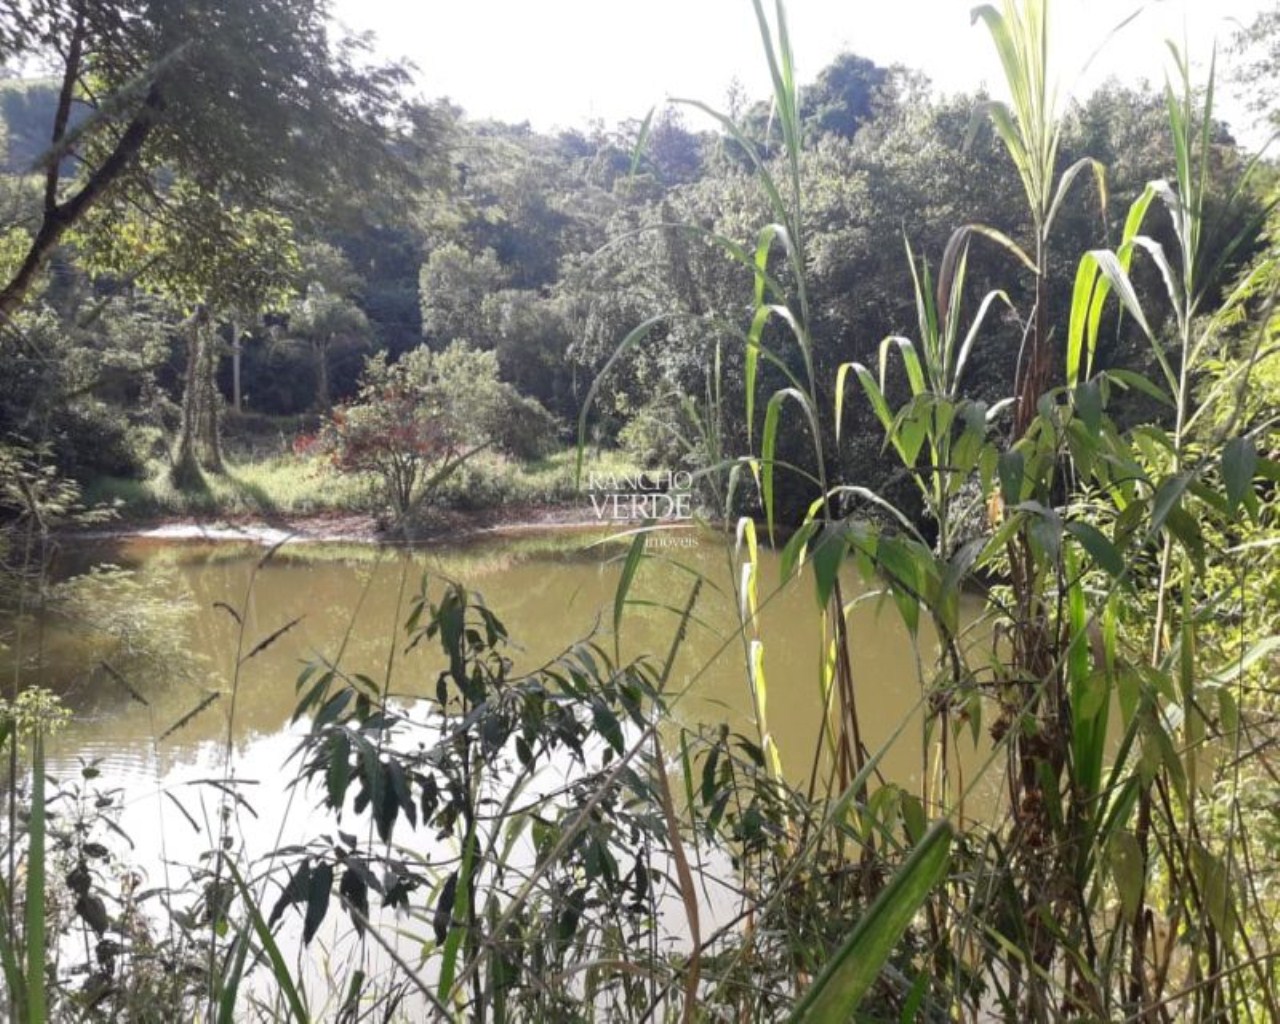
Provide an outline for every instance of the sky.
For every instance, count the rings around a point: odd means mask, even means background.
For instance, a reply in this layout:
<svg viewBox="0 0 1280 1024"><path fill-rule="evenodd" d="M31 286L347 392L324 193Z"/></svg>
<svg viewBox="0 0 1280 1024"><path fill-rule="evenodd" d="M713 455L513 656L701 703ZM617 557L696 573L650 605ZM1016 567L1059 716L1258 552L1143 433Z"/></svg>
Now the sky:
<svg viewBox="0 0 1280 1024"><path fill-rule="evenodd" d="M740 81L752 99L768 95L768 80L751 0L335 0L335 16L350 30L375 32L379 54L414 62L423 98L449 97L473 117L530 123L535 129L582 127L597 117L607 124L640 116L669 97L691 97L722 107L732 81ZM991 44L981 26L970 26L971 0L788 0L787 13L800 82L810 81L836 54L849 49L882 64L901 63L926 72L937 87L950 93L986 85L998 96L1000 75ZM1054 41L1063 89L1082 95L1111 75L1127 82L1164 80L1165 39L1188 40L1194 63L1206 68L1214 38L1225 44L1239 25L1250 21L1266 0L1056 0ZM1218 109L1244 133L1239 103L1230 99ZM1138 18L1108 40L1111 29L1140 7Z"/></svg>

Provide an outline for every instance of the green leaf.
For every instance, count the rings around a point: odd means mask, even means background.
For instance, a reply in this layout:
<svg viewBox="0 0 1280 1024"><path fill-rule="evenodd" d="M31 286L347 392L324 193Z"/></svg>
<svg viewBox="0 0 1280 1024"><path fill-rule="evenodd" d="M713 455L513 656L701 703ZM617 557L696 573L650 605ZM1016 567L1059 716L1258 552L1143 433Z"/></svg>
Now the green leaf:
<svg viewBox="0 0 1280 1024"><path fill-rule="evenodd" d="M1096 379L1083 383L1074 389L1073 398L1076 412L1092 435L1096 434L1101 426L1103 407L1101 388Z"/></svg>
<svg viewBox="0 0 1280 1024"><path fill-rule="evenodd" d="M715 745L710 750L703 766L701 781L701 797L704 804L709 805L713 802L716 791L716 773L721 749L719 745Z"/></svg>
<svg viewBox="0 0 1280 1024"><path fill-rule="evenodd" d="M594 726L597 732L605 738L609 744L617 753L622 754L625 748L624 738L618 718L603 702L593 702L592 710Z"/></svg>
<svg viewBox="0 0 1280 1024"><path fill-rule="evenodd" d="M647 538L647 530L641 529L634 537L625 559L614 597L613 622L615 645L619 643L620 628L627 596L645 552L645 545Z"/></svg>
<svg viewBox="0 0 1280 1024"><path fill-rule="evenodd" d="M1174 507L1169 511L1166 521L1166 527L1182 544L1198 567L1202 569L1205 555L1205 547L1203 535L1197 518L1182 507Z"/></svg>
<svg viewBox="0 0 1280 1024"><path fill-rule="evenodd" d="M341 811L351 776L350 763L350 741L345 731L339 730L334 733L328 743L326 772L325 774L327 794L331 808Z"/></svg>
<svg viewBox="0 0 1280 1024"><path fill-rule="evenodd" d="M32 770L25 905L25 937L27 957L26 986L27 1005L26 1024L43 1024L47 1018L45 982L46 954L46 861L45 854L46 822L44 736L38 725L32 740ZM11 742L18 743L16 735Z"/></svg>
<svg viewBox="0 0 1280 1024"><path fill-rule="evenodd" d="M892 433L893 427L893 417L883 393L875 379L867 368L857 363L852 363L851 366L861 383L875 414L886 431Z"/></svg>
<svg viewBox="0 0 1280 1024"><path fill-rule="evenodd" d="M901 808L904 828L908 839L912 842L919 842L925 834L928 824L921 800L913 794L904 791L902 795Z"/></svg>
<svg viewBox="0 0 1280 1024"><path fill-rule="evenodd" d="M909 339L899 336L888 336L882 342L880 348L880 383L882 389L885 383L888 357L892 345L896 345L902 356L912 394L917 397L927 391L924 373L914 345Z"/></svg>
<svg viewBox="0 0 1280 1024"><path fill-rule="evenodd" d="M1112 835L1108 845L1108 862L1117 887L1126 917L1132 919L1141 902L1145 876L1142 852L1136 838L1129 831L1118 831Z"/></svg>
<svg viewBox="0 0 1280 1024"><path fill-rule="evenodd" d="M1191 481L1191 474L1184 473L1169 477L1162 481L1156 490L1152 500L1152 509L1149 527L1151 535L1156 534L1164 525L1172 510L1178 506Z"/></svg>
<svg viewBox="0 0 1280 1024"><path fill-rule="evenodd" d="M1075 709L1076 725L1088 722L1095 718L1107 703L1111 691L1108 673L1103 669L1097 669L1087 675L1083 680L1078 704Z"/></svg>
<svg viewBox="0 0 1280 1024"><path fill-rule="evenodd" d="M304 945L309 944L327 914L331 895L333 872L332 865L325 863L315 867L311 873L309 881L309 889L304 921L303 939Z"/></svg>
<svg viewBox="0 0 1280 1024"><path fill-rule="evenodd" d="M1068 386L1074 387L1088 372L1093 355L1092 344L1088 346L1088 362L1081 363L1086 349L1087 326L1099 286L1099 272L1095 262L1083 257L1078 265L1070 310L1066 362L1066 377Z"/></svg>
<svg viewBox="0 0 1280 1024"><path fill-rule="evenodd" d="M842 531L834 527L828 527L818 538L810 556L813 564L819 609L825 609L827 605L841 566L846 548L846 540Z"/></svg>
<svg viewBox="0 0 1280 1024"><path fill-rule="evenodd" d="M302 991L290 973L286 962L250 891L234 863L228 860L228 866L233 879L240 891L244 904L248 909L252 926L257 935L263 950L267 953L275 980L284 995L294 1020L299 1024L305 1024L309 1019Z"/></svg>
<svg viewBox="0 0 1280 1024"><path fill-rule="evenodd" d="M1000 480L1002 496L1006 506L1013 507L1019 504L1025 468L1025 461L1021 452L1016 449L1000 454L997 464L997 472Z"/></svg>
<svg viewBox="0 0 1280 1024"><path fill-rule="evenodd" d="M1033 273L1037 272L1035 263L1026 252L1005 234L993 228L980 224L966 225L966 229L971 232L983 236L996 243L1012 255L1028 269ZM988 110L999 110L1000 104L988 106ZM997 122L997 130L1001 127Z"/></svg>
<svg viewBox="0 0 1280 1024"><path fill-rule="evenodd" d="M745 360L745 379L746 421L748 445L752 444L754 427L756 381L760 354L760 340L763 329L770 315L770 308L762 305L757 308L747 337Z"/></svg>
<svg viewBox="0 0 1280 1024"><path fill-rule="evenodd" d="M1056 193L1045 222L1046 232L1052 224L1074 180L1080 172L1087 169L1093 173L1099 197L1101 212L1105 217L1108 197L1105 165L1096 159L1085 157L1070 166L1060 177Z"/></svg>
<svg viewBox="0 0 1280 1024"><path fill-rule="evenodd" d="M656 108L651 107L642 121L636 142L633 148L628 179L628 188L630 188L635 179L651 133L652 123Z"/></svg>
<svg viewBox="0 0 1280 1024"><path fill-rule="evenodd" d="M780 389L771 396L767 406L762 441L761 459L762 463L762 498L765 509L769 539L773 542L775 513L774 500L774 475L777 434L782 403L789 397L799 405L811 430L816 432L816 426L807 397L796 387Z"/></svg>
<svg viewBox="0 0 1280 1024"><path fill-rule="evenodd" d="M862 917L807 991L789 1019L795 1024L843 1024L853 1019L854 1012L913 918L947 871L953 830L949 822L941 821L934 825Z"/></svg>
<svg viewBox="0 0 1280 1024"><path fill-rule="evenodd" d="M784 582L790 579L800 561L801 556L808 542L820 527L820 523L811 520L805 523L793 533L784 547L780 557L780 580ZM754 557L750 560L754 563L756 559Z"/></svg>
<svg viewBox="0 0 1280 1024"><path fill-rule="evenodd" d="M1258 661L1272 656L1274 652L1280 650L1280 636L1270 635L1257 641L1220 669L1208 675L1202 682L1220 686L1228 682L1237 680Z"/></svg>
<svg viewBox="0 0 1280 1024"><path fill-rule="evenodd" d="M437 985L437 996L441 1003L451 1002L458 960L466 930L466 909L470 903L470 893L477 844L474 831L468 831L463 841L462 865L456 875L455 895L448 915L443 916L443 923L448 929L443 946L439 979Z"/></svg>
<svg viewBox="0 0 1280 1024"><path fill-rule="evenodd" d="M1175 408L1175 403L1168 393L1143 375L1130 370L1118 369L1111 369L1103 372L1106 378L1115 382L1123 387L1137 390L1170 408Z"/></svg>
<svg viewBox="0 0 1280 1024"><path fill-rule="evenodd" d="M762 499L766 516L766 522L769 538L772 544L774 532L774 461L780 406L776 394L770 400L767 406L763 432L761 458L762 462Z"/></svg>
<svg viewBox="0 0 1280 1024"><path fill-rule="evenodd" d="M1240 716L1237 702L1228 689L1219 689L1217 693L1222 731L1230 737L1234 736L1239 730Z"/></svg>
<svg viewBox="0 0 1280 1024"><path fill-rule="evenodd" d="M1242 438L1231 439L1223 450L1221 468L1230 510L1234 512L1251 488L1253 479L1257 469L1258 461L1256 446L1252 438Z"/></svg>
<svg viewBox="0 0 1280 1024"><path fill-rule="evenodd" d="M1075 520L1066 524L1066 530L1075 538L1094 560L1096 564L1114 578L1119 579L1125 570L1125 563L1122 555L1112 542L1099 530L1083 520Z"/></svg>
<svg viewBox="0 0 1280 1024"><path fill-rule="evenodd" d="M1200 890L1204 907L1210 920L1221 935L1229 942L1236 917L1231 882L1226 864L1201 844L1196 842L1192 847L1192 869Z"/></svg>
<svg viewBox="0 0 1280 1024"><path fill-rule="evenodd" d="M835 438L838 444L841 436L842 419L846 378L850 369L857 369L858 364L850 362L845 362L838 367L835 388L835 408L834 412L835 424Z"/></svg>

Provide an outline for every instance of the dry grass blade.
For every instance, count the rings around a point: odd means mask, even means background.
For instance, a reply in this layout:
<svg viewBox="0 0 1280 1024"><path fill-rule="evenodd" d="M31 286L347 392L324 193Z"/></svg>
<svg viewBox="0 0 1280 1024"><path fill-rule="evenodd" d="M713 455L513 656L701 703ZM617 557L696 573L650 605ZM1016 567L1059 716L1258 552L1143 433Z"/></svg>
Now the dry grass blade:
<svg viewBox="0 0 1280 1024"><path fill-rule="evenodd" d="M684 907L692 950L684 972L684 1002L681 1020L686 1024L694 1019L700 973L702 945L698 903L693 876L684 849L676 811L657 731L653 735L654 766L665 823L678 878L681 899Z"/></svg>
<svg viewBox="0 0 1280 1024"><path fill-rule="evenodd" d="M245 809L254 819L258 819L259 815L249 802L235 788L235 784L258 784L254 781L248 780L228 780L212 778L192 780L186 784L190 786L211 786L229 798L237 805Z"/></svg>
<svg viewBox="0 0 1280 1024"><path fill-rule="evenodd" d="M164 795L170 800L198 835L201 830L199 824L181 802L172 793L166 792Z"/></svg>
<svg viewBox="0 0 1280 1024"><path fill-rule="evenodd" d="M304 616L297 616L261 640L241 659L240 664L245 663L264 651L301 622Z"/></svg>
<svg viewBox="0 0 1280 1024"><path fill-rule="evenodd" d="M291 531L271 546L267 550L256 565L255 572L261 569L268 564L278 551L282 547L294 538L295 533Z"/></svg>
<svg viewBox="0 0 1280 1024"><path fill-rule="evenodd" d="M170 736L188 725L221 697L221 693L216 691L208 694L193 708L179 719L158 737L157 742L162 742Z"/></svg>
<svg viewBox="0 0 1280 1024"><path fill-rule="evenodd" d="M233 618L237 625L243 625L243 621L240 615L231 605L224 601L219 600L212 603L212 607L224 611Z"/></svg>
<svg viewBox="0 0 1280 1024"><path fill-rule="evenodd" d="M149 706L149 702L132 686L122 674L103 659L99 664L106 674L123 688L132 700L145 706Z"/></svg>

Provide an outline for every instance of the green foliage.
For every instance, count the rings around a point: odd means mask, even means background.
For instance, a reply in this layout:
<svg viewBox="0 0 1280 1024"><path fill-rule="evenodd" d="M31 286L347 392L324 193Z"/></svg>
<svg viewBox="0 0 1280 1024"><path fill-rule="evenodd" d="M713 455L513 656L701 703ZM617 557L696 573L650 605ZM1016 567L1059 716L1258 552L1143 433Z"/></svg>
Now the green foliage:
<svg viewBox="0 0 1280 1024"><path fill-rule="evenodd" d="M285 3L268 8L232 2L168 3L139 6L114 0L86 4L56 2L34 6L10 5L5 60L21 64L49 59L60 95L45 133L45 194L38 227L20 267L0 289L0 308L12 315L65 235L101 203L114 197L146 202L155 195L150 178L161 171L199 184L202 193L252 207L287 199L300 209L322 209L340 201L351 186L389 190L404 177L401 164L385 147L389 122L399 107L396 91L404 77L400 69L363 66L358 43L334 44L325 28L326 9L309 3ZM78 157L81 173L68 188L58 178L61 159ZM69 116L71 101L80 100L90 113L74 125Z"/></svg>
<svg viewBox="0 0 1280 1024"><path fill-rule="evenodd" d="M276 454L255 457L243 462L231 457L223 474L207 476L204 487L183 490L173 486L167 460L150 462L143 480L99 475L85 488L84 499L88 504L117 508L121 516L135 520L174 516L302 516L363 510L368 500L363 480L333 475L325 460L313 455Z"/></svg>
<svg viewBox="0 0 1280 1024"><path fill-rule="evenodd" d="M1280 64L1280 11L1273 5L1260 5L1249 24L1239 26L1233 41L1233 54L1239 58L1234 64L1233 79L1235 83L1249 85L1244 95L1249 108L1267 127L1274 128L1280 120L1280 94L1274 85L1275 73Z"/></svg>
<svg viewBox="0 0 1280 1024"><path fill-rule="evenodd" d="M765 628L756 523L745 518L729 546L755 735L683 730L666 715L666 676L700 593L694 583L662 670L587 641L527 677L515 676L506 628L460 584L422 588L401 640L433 655L434 695L414 700L323 660L298 680L304 773L329 811L367 825L293 848L274 905L222 851L205 865L197 910L174 922L204 964L166 1010L231 1019L245 1003L243 981L261 955L292 1017L309 1012L272 931L296 907L306 944L341 910L363 943L390 946L371 909L402 909L423 962L390 972L438 1013L508 1018L945 1019L987 1016L1035 1020L1280 1018L1280 971L1272 937L1278 853L1267 752L1275 743L1277 394L1274 237L1257 235L1270 206L1213 116L1213 82L1198 95L1180 51L1165 101L1112 86L1075 108L1059 102L1048 76L1051 35L1047 0L980 6L975 15L1000 57L1011 102L927 98L920 83L846 54L805 94L797 84L783 7L755 2L773 101L696 135L669 113L589 137L465 123L446 110L452 192L422 195L412 231L367 233L343 245L363 274L382 238L394 240L392 305L414 307L430 346L370 358L356 398L327 422L322 443L344 476L337 486L305 457L238 469L185 495L155 481L109 485L171 509L344 507L372 480L380 511L403 527L427 503L465 507L569 497L578 466L564 452L530 465L504 457L548 452L558 424L528 393L572 412L586 375L599 438L616 432L635 458L693 466L727 512L751 484L786 571L813 588L823 720L813 750L780 751L768 724L769 698L801 684ZM0 504L27 537L42 537L77 501L47 449L11 438L57 436L78 450L132 394L104 383L136 340L163 343L140 307L112 300L86 325L74 274L48 280L49 306L12 319L63 366L15 352L3 390ZM172 253L145 271L178 301L283 302L249 239L260 228L280 251L294 244L284 222L231 210L253 229L191 241L146 219L130 225L101 197L103 247L117 276L141 252ZM870 736L846 584L856 572L919 642L919 715ZM307 246L306 284L282 333L324 350L314 375L326 374L329 341L380 334L370 291L333 248ZM31 871L22 930L0 923L0 953L10 993L38 1017L40 959L61 927L39 913L53 871ZM190 221L220 223L214 200L293 180L255 151L188 191ZM100 571L40 599L118 606L111 633L141 650L136 597L119 574ZM131 161L165 154L181 172L224 135L184 140L161 118ZM703 934L695 885L714 874L741 908L743 925ZM648 563L642 534L623 555L611 626L618 645ZM907 729L920 731L921 769L913 779L880 779L879 762ZM246 30L238 8L206 54L151 54L197 70L248 57L220 49ZM217 22L221 6L157 7L136 20L183 29ZM448 837L449 857L428 864L403 852L411 829ZM678 891L688 942L672 950L659 891ZM30 49L54 7L26 13L14 43ZM32 793L26 850L39 857L44 800ZM36 238L10 231L15 277ZM100 916L77 874L84 928ZM564 782L547 796L534 780L549 765ZM1071 198L1090 179L1103 204ZM346 1006L370 994L355 973ZM124 89L124 131L139 99ZM907 234L906 261L884 242ZM50 1014L69 995L50 983ZM175 95L191 106L199 75ZM810 772L793 787L782 764Z"/></svg>
<svg viewBox="0 0 1280 1024"><path fill-rule="evenodd" d="M0 940L0 957L11 1016L28 1024L42 1024L50 1018L46 971L49 935L46 918L48 912L47 863L48 801L46 797L45 739L65 721L67 714L55 696L48 691L34 686L10 701L0 702L0 731L11 750L10 767L19 764L18 749L20 743L30 750L30 813L23 832L24 878L19 892L11 870L4 885L0 885L0 903L7 919ZM24 923L19 931L14 924L20 918Z"/></svg>
<svg viewBox="0 0 1280 1024"><path fill-rule="evenodd" d="M638 752L628 732L647 729L661 681L643 664L613 666L594 644L577 647L527 678L512 675L504 625L460 585L447 585L436 595L424 582L405 623L409 647L438 644L444 665L429 703L442 729L432 748L409 753L395 737L412 726L370 679L340 677L326 664L309 665L298 680L298 715L311 715L311 729L301 745L305 777L315 781L330 812L352 807L376 826L379 843L315 842L297 863L269 919L273 923L292 905L305 904L304 939L310 942L327 913L331 887L342 892L342 905L359 932L368 927L371 902L406 907L421 894L427 899L435 939L425 939L423 978L415 982L431 1004L476 1012L495 1005L526 1019L546 1019L568 1010L575 1000L566 986L546 986L540 979L565 972L599 942L607 948L637 939L652 908L648 870L635 855L639 841L661 850L668 834L651 816L630 811L632 794L645 789L636 771L621 771ZM451 837L461 855L437 869L424 869L393 854L392 837L420 827ZM540 767L561 756L589 771L557 796L523 800ZM624 1005L633 997L628 971L606 969L592 983L597 1000ZM533 873L520 872L508 859L516 837L529 836L538 857ZM512 759L510 769L498 768L503 754Z"/></svg>
<svg viewBox="0 0 1280 1024"><path fill-rule="evenodd" d="M61 473L82 481L103 472L124 476L139 476L158 438L160 401L147 408L152 389L152 369L163 357L167 347L163 326L151 307L111 300L100 305L88 323L67 322L49 310L21 315L13 325L22 332L24 343L5 352L5 373L0 380L0 432L7 437L45 440Z"/></svg>
<svg viewBox="0 0 1280 1024"><path fill-rule="evenodd" d="M831 959L800 1002L792 1016L793 1021L820 1024L847 1020L855 1011L919 909L942 881L947 871L952 833L949 824L941 823L929 832L874 903L859 920L848 939Z"/></svg>
<svg viewBox="0 0 1280 1024"><path fill-rule="evenodd" d="M806 188L799 114L783 12L773 22L755 5L773 80L781 151L775 162L762 159L736 124L720 119L753 166L770 217L753 248L712 239L754 278L754 314L743 328L746 441L759 437L758 453L740 461L758 478L766 520L794 526L782 558L789 571L812 578L824 619L822 687L834 719L813 757L813 781L835 778L833 818L852 792L870 808L902 799L890 786L870 794L850 667L845 658L840 572L846 563L880 585L914 635L927 615L939 640L936 663L921 674L925 758L917 802L963 816L967 791L955 745L994 711L989 734L1008 765L1008 815L970 833L977 875L951 874L945 899L921 897L934 950L931 976L919 976L907 1005L939 1004L979 1013L994 1000L1009 1020L1139 1015L1172 1001L1193 1020L1254 999L1274 1014L1274 982L1257 957L1270 909L1245 895L1230 866L1265 856L1231 804L1227 835L1216 834L1203 807L1211 784L1240 794L1240 760L1212 758L1215 743L1239 738L1241 694L1218 698L1225 664L1244 670L1273 649L1269 636L1234 631L1212 650L1199 637L1236 591L1226 572L1217 591L1206 587L1207 574L1241 564L1207 539L1240 515L1257 527L1268 521L1255 490L1258 473L1273 474L1229 411L1208 434L1193 431L1231 392L1239 404L1269 328L1254 332L1241 360L1191 401L1226 324L1238 322L1272 267L1258 263L1221 299L1215 282L1251 246L1261 209L1214 132L1211 84L1199 109L1180 53L1167 105L1173 181L1137 190L1115 251L1081 246L1076 286L1056 329L1050 248L1072 184L1088 171L1107 200L1102 165L1086 154L1061 170L1066 122L1048 79L1048 4L1029 0L976 11L995 43L1013 102L985 106L1022 186L1028 213L1017 235L978 223L960 224L944 251L936 281L911 257L919 338L892 336L881 346L878 375L854 359L835 372L834 436L842 438L847 373L856 375L900 472L915 483L939 530L936 547L919 534L910 515L867 487L828 481L817 371L822 352L808 249L816 189ZM964 395L964 371L996 297L1015 310L1026 300L1024 361L1014 382L1015 424L1004 451L987 406ZM973 238L996 243L1034 276L1032 289L988 294L967 332L960 315ZM1112 294L1139 336L1163 382L1096 363L1107 300ZM769 747L761 656L769 642L755 624L754 529L749 522L741 599L761 749ZM970 585L988 590L987 614L1008 650L967 638L958 613L959 594ZM1146 394L1173 411L1172 421L1112 418L1126 390ZM987 528L962 540L960 491L967 486L986 495ZM1172 219L1177 269L1143 226L1157 199ZM781 508L778 480L785 473L807 490L812 502L800 518ZM1066 388L1054 386L1054 332L1066 337ZM1134 283L1134 257L1151 260L1156 272L1144 288ZM1176 945L1193 965L1173 982L1169 949ZM1172 924L1162 952L1150 932L1151 914ZM877 838L863 831L859 863L874 864ZM954 930L982 937L969 949L939 938ZM890 386L892 357L902 360L905 382ZM1090 972L1079 971L1074 950L1089 950ZM1232 973L1254 976L1245 995Z"/></svg>
<svg viewBox="0 0 1280 1024"><path fill-rule="evenodd" d="M310 348L316 379L314 406L317 411L327 412L331 405L330 364L335 348L368 348L371 328L368 318L351 296L359 288L359 279L342 253L334 247L323 243L313 243L304 248L302 255L301 293L289 307L287 333L290 338L300 340Z"/></svg>
<svg viewBox="0 0 1280 1024"><path fill-rule="evenodd" d="M655 398L637 410L618 434L618 441L621 448L641 465L652 468L675 467L682 465L688 452L684 441L685 433L681 430L683 411L679 401L672 396Z"/></svg>
<svg viewBox="0 0 1280 1024"><path fill-rule="evenodd" d="M164 192L164 216L144 215L126 201L100 204L73 238L83 266L92 273L105 273L132 281L145 290L163 296L185 312L203 304L221 316L236 311L251 314L282 306L292 293L292 279L300 264L291 222L282 215L262 209L247 209L227 203L224 196L182 180Z"/></svg>
<svg viewBox="0 0 1280 1024"><path fill-rule="evenodd" d="M433 250L422 267L419 286L421 298L422 327L425 334L438 347L443 347L455 340L477 340L475 336L482 331L481 306L487 295L500 289L504 283L503 273L493 250L486 249L477 254L470 254L456 243L448 243Z"/></svg>
<svg viewBox="0 0 1280 1024"><path fill-rule="evenodd" d="M0 117L3 121L4 173L20 175L28 173L40 165L48 144L48 128L52 123L58 97L57 82L51 79L24 80L0 82ZM78 110L76 120L83 121L84 111ZM64 168L64 173L69 173L71 168Z"/></svg>
<svg viewBox="0 0 1280 1024"><path fill-rule="evenodd" d="M382 354L369 358L357 400L336 410L322 432L319 443L339 472L365 475L374 482L377 509L390 516L397 528L407 528L422 508L432 501L445 481L473 456L504 441L535 451L550 440L551 420L532 399L523 398L499 380L496 355L456 342L440 353L421 346L389 364ZM523 436L512 433L522 427L529 432Z"/></svg>

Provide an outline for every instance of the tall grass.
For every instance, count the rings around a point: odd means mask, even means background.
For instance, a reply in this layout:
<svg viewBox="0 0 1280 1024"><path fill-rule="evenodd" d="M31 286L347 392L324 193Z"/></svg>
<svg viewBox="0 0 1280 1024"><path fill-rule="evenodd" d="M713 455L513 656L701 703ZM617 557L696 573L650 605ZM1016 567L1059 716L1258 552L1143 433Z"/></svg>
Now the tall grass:
<svg viewBox="0 0 1280 1024"><path fill-rule="evenodd" d="M295 517L341 513L363 513L371 510L369 483L355 475L334 473L321 458L290 455L274 455L242 462L230 457L224 473L204 475L199 483L182 490L172 486L166 464L154 463L143 481L100 476L85 487L84 500L88 505L114 507L122 517L138 519L171 516ZM440 488L429 511L494 512L523 508L564 507L590 509L577 488L575 451L567 450L531 460L520 460L498 453L482 453L462 466ZM593 454L589 469L600 474L633 475L639 470L632 460L617 452L603 451Z"/></svg>
<svg viewBox="0 0 1280 1024"><path fill-rule="evenodd" d="M762 359L787 380L766 399L758 452L738 463L755 474L771 538L778 473L788 472L813 498L783 551L783 565L812 579L824 619L822 687L836 714L813 760L816 775L825 749L836 806L863 826L852 856L874 878L876 845L899 828L918 838L925 813L959 820L976 779L949 781L950 745L990 717L992 771L1004 765L1005 814L964 833L970 860L927 901L922 931L934 968L919 997L959 1014L1000 1012L1008 1019L1214 1017L1276 1008L1266 924L1273 909L1239 873L1275 855L1254 843L1235 809L1225 837L1214 838L1224 784L1236 809L1241 762L1254 756L1242 745L1241 702L1221 689L1236 663L1239 684L1273 641L1243 634L1209 647L1197 638L1233 595L1204 590L1205 567L1234 560L1207 545L1241 513L1260 523L1255 479L1275 474L1252 434L1231 435L1238 418L1214 411L1244 388L1267 332L1259 330L1228 372L1199 387L1225 349L1224 326L1238 322L1273 269L1265 260L1218 298L1222 272L1243 249L1268 209L1236 213L1249 188L1248 171L1229 190L1223 231L1209 223L1207 192L1213 184L1213 71L1202 99L1192 89L1186 57L1175 47L1168 99L1173 181L1152 183L1120 224L1120 245L1081 255L1070 311L1055 325L1049 308L1049 252L1054 222L1081 174L1092 175L1107 223L1106 168L1092 159L1059 169L1060 104L1050 73L1050 19L1046 0L1010 1L973 12L997 49L1011 101L985 106L1023 185L1032 232L1022 243L992 225L962 225L942 256L936 282L908 249L920 337L885 339L878 373L853 362L838 370L831 430L821 407L809 318L798 99L784 11L754 4L772 78L782 152L766 161L736 125L702 105L746 151L774 217L752 249L719 242L755 279L755 311L745 335L748 437L757 427L756 381ZM913 634L922 615L931 617L942 641L932 678L926 681L926 735L938 743L936 767L926 765L918 804L866 776L839 580L849 562L886 590ZM998 291L983 299L967 333L961 330L965 269L973 240L994 240L1034 277L1023 350L1011 387L1012 424L1002 438L1000 411L966 400L960 381ZM906 516L863 488L827 481L825 452L839 440L848 374L854 376L939 527L939 544L927 544ZM740 596L760 743L769 746L762 668L769 638L756 632L755 528L748 521L738 531L746 553ZM1114 295L1130 328L1148 337L1156 382L1130 367L1096 372L1092 358ZM963 640L956 613L959 592L970 585L989 592L988 614L1002 643L994 651ZM1155 396L1170 418L1122 430L1108 413L1113 397L1129 390ZM976 483L988 501L989 532L962 541L954 502L958 489ZM1128 274L1135 257L1150 260L1168 290L1168 311L1150 310ZM784 466L774 456L784 428L810 440L809 467ZM1171 221L1177 251L1172 257L1143 229L1157 199ZM855 499L889 515L893 529L837 512L836 497ZM894 410L886 397L895 354L910 387L908 402ZM1172 983L1176 950L1185 964L1179 986ZM1158 325L1168 319L1176 344L1167 345ZM1226 743L1237 759L1213 757ZM846 800L855 775L864 787Z"/></svg>

